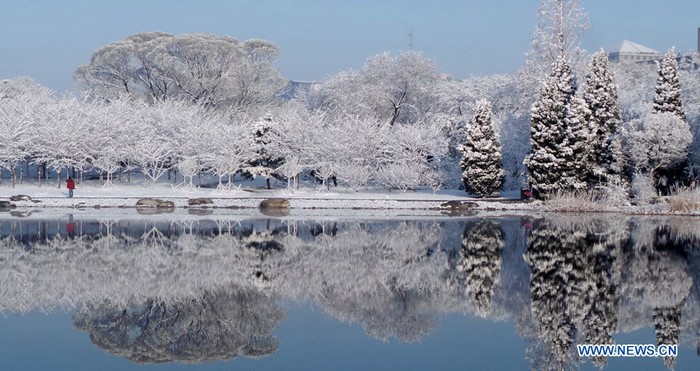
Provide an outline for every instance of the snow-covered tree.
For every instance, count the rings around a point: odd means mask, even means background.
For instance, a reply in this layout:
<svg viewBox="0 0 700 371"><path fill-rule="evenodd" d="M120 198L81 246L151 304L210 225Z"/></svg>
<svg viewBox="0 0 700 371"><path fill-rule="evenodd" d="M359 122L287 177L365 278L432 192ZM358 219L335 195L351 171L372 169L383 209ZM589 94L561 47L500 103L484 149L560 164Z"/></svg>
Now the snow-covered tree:
<svg viewBox="0 0 700 371"><path fill-rule="evenodd" d="M436 188L442 183L437 168L440 161L446 155L447 145L445 137L431 125L427 123L417 123L412 125L401 125L391 126L384 123L384 128L386 135L382 137L383 141L378 144L382 154L378 160L378 166L375 173L375 180L380 184L392 189L399 189L403 191L410 189L415 189L419 186L426 185Z"/></svg>
<svg viewBox="0 0 700 371"><path fill-rule="evenodd" d="M336 133L327 140L334 140L341 150L341 156L337 171L337 176L339 180L349 187L356 190L367 185L372 178L382 158L382 145L388 133L388 128L382 125L373 118L363 118L355 116L337 118L332 125Z"/></svg>
<svg viewBox="0 0 700 371"><path fill-rule="evenodd" d="M183 102L181 104L185 106L181 111L181 115L177 116L171 116L174 129L173 137L175 145L176 158L175 167L185 178L185 183L188 188L194 186L193 181L193 177L201 173L205 168L205 162L207 157L213 152L215 152L215 143L210 138L215 126L227 124L221 121L221 116L213 112L209 112L204 105L193 105L189 103Z"/></svg>
<svg viewBox="0 0 700 371"><path fill-rule="evenodd" d="M500 192L504 181L504 172L501 161L501 148L498 135L493 128L491 103L481 99L478 103L473 117L467 130L467 137L465 143L460 147L462 154L461 166L463 182L467 191L482 196L490 196Z"/></svg>
<svg viewBox="0 0 700 371"><path fill-rule="evenodd" d="M540 78L544 78L548 73L548 67L556 63L559 58L563 58L576 65L583 60L584 52L580 47L580 36L590 28L587 14L577 0L541 0L537 14L537 24L531 39L531 49L527 54L526 70L529 71L528 75L536 81Z"/></svg>
<svg viewBox="0 0 700 371"><path fill-rule="evenodd" d="M435 63L427 59L420 53L413 51L405 51L396 56L384 52L369 58L361 70L344 71L329 78L320 85L313 95L313 108L320 108L350 116L368 116L389 124L400 123L414 123L424 118L427 113L433 111L435 99L433 91L439 80Z"/></svg>
<svg viewBox="0 0 700 371"><path fill-rule="evenodd" d="M592 166L590 154L592 150L591 137L590 129L586 122L586 118L589 114L589 110L584 100L578 97L574 97L566 108L564 120L565 133L566 137L560 148L560 152L563 162L561 167L560 180L563 189L577 191L582 190L587 188L587 182Z"/></svg>
<svg viewBox="0 0 700 371"><path fill-rule="evenodd" d="M287 83L272 65L278 54L277 46L265 40L249 40L241 42L231 37L206 34L189 34L175 35L154 32L150 33L138 33L127 38L110 43L94 52L90 64L78 67L75 72L75 78L82 89L90 95L101 99L110 100L124 93L152 102L175 98L184 99L198 104L244 109L268 103Z"/></svg>
<svg viewBox="0 0 700 371"><path fill-rule="evenodd" d="M35 162L44 164L49 168L53 168L57 174L57 185L61 187L61 170L75 169L81 173L86 170L93 169L100 171L100 153L108 153L121 146L121 142L113 142L106 138L126 128L121 119L128 120L132 118L130 112L122 111L123 115L113 112L106 112L106 106L74 98L59 99L52 105L49 117L42 126L38 127L39 133L37 137L38 149L35 158ZM115 130L103 130L105 125L115 124ZM111 164L116 169L117 163Z"/></svg>
<svg viewBox="0 0 700 371"><path fill-rule="evenodd" d="M658 67L658 74L656 84L655 94L653 104L653 112L657 113L670 112L685 120L685 115L681 101L681 89L675 51L671 48L664 56Z"/></svg>
<svg viewBox="0 0 700 371"><path fill-rule="evenodd" d="M139 123L141 135L137 136L135 146L131 156L144 175L151 179L154 183L163 175L170 170L174 163L175 157L175 144L173 140L173 129L171 115L176 116L182 114L179 109L180 105L176 105L170 102L165 102L148 107L142 103L133 102L141 113L137 119Z"/></svg>
<svg viewBox="0 0 700 371"><path fill-rule="evenodd" d="M598 183L619 182L622 173L623 157L618 136L621 123L618 103L617 88L612 74L608 67L608 58L604 51L598 51L593 57L589 65L589 72L586 78L585 90L583 97L586 103L588 110L585 120L590 127L592 151L590 151L592 169L588 180L589 186Z"/></svg>
<svg viewBox="0 0 700 371"><path fill-rule="evenodd" d="M55 100L51 91L37 84L29 78L18 78L6 80L0 80L0 132L4 133L0 137L0 169L10 170L13 188L17 180L17 166L29 160L33 153L37 151L37 135L41 135L41 131L50 115L50 108L54 106ZM20 181L21 183L24 168L20 166Z"/></svg>
<svg viewBox="0 0 700 371"><path fill-rule="evenodd" d="M689 144L692 142L692 135L688 124L674 113L666 112L662 113L652 113L641 119L636 119L623 125L621 134L624 151L632 167L644 173L654 176L658 175L659 169L674 169L684 164L687 158Z"/></svg>
<svg viewBox="0 0 700 371"><path fill-rule="evenodd" d="M686 116L686 121L690 126L693 133L693 142L690 146L689 152L689 158L690 176L694 179L700 179L700 72L700 56L696 53L690 53L683 56L679 64L679 76L683 83L681 92Z"/></svg>
<svg viewBox="0 0 700 371"><path fill-rule="evenodd" d="M685 123L681 124L683 129L688 126L685 122L686 118L681 101L681 88L679 78L678 64L676 58L676 54L672 48L664 56L663 60L659 63L653 107L653 113L662 113L667 112L677 116ZM659 168L659 176L666 179L672 185L677 183L686 178L686 173L689 159L686 156L686 160L673 166Z"/></svg>
<svg viewBox="0 0 700 371"><path fill-rule="evenodd" d="M227 187L230 188L233 176L241 169L245 166L246 161L253 155L248 125L227 123L222 120L220 124L210 128L205 134L212 145L212 151L204 156L203 163L204 167L210 170L212 174L218 177L218 188L223 188L222 178L228 177Z"/></svg>
<svg viewBox="0 0 700 371"><path fill-rule="evenodd" d="M251 140L252 144L251 148L252 156L246 161L246 165L243 170L247 174L253 177L261 176L266 179L267 188L270 189L270 178L274 175L277 168L283 164L284 158L277 155L271 148L272 143L271 134L271 130L276 129L275 126L279 125L272 116L268 114L258 119L254 124Z"/></svg>
<svg viewBox="0 0 700 371"><path fill-rule="evenodd" d="M546 198L558 191L584 189L586 185L587 159L590 151L588 126L583 122L587 109L581 99L575 97L577 87L575 78L567 62L561 57L554 66L552 73L547 81L543 86L538 99L532 107L531 118L531 151L524 161L529 174L528 178L536 198Z"/></svg>

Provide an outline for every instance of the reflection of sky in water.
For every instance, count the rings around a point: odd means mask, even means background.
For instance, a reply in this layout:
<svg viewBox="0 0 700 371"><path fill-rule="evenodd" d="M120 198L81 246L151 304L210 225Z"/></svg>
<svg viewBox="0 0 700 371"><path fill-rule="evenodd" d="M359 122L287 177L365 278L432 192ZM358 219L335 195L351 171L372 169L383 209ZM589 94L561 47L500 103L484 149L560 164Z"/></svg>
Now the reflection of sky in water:
<svg viewBox="0 0 700 371"><path fill-rule="evenodd" d="M5 318L0 320L0 363L1 369L164 369L525 369L554 356L567 357L544 346L560 322L567 326L574 345L590 332L599 337L612 327L617 344L655 343L654 316L664 307L666 334L672 337L679 309L682 341L675 369L700 369L700 357L695 354L700 320L697 280L700 255L694 219L653 220L630 218L532 220L513 217L502 219L453 218L434 221L371 221L329 222L264 220L218 223L208 220L184 223L135 221L107 223L75 220L75 235L67 236L60 220L37 225L25 220L19 230L1 219L0 273L3 283L0 301ZM664 369L663 359L609 358L605 369ZM208 360L196 365L173 363L139 365L127 359ZM609 313L597 323L589 313ZM581 369L597 369L587 358ZM26 240L43 241L29 249ZM585 302L592 298L602 305L591 306Z"/></svg>
<svg viewBox="0 0 700 371"><path fill-rule="evenodd" d="M344 324L326 316L317 308L299 305L285 307L288 316L275 333L281 343L278 351L272 356L259 359L238 358L230 361L220 361L193 366L179 363L139 365L95 347L85 332L78 331L72 326L71 315L60 312L46 314L33 312L26 315L11 315L1 320L0 355L2 368L9 370L148 370L269 370L274 369L297 370L356 370L365 369L438 370L491 369L508 370L529 368L525 356L525 342L518 336L513 323L452 314L441 318L434 334L427 336L417 343L401 343L395 340L385 343L369 338L359 326ZM604 369L645 370L663 369L663 361L659 359L613 358ZM699 362L694 349L683 345L676 365L677 369L697 369ZM653 329L644 329L616 336L617 342L632 343L648 342L653 336ZM588 362L581 368L585 370L597 370Z"/></svg>

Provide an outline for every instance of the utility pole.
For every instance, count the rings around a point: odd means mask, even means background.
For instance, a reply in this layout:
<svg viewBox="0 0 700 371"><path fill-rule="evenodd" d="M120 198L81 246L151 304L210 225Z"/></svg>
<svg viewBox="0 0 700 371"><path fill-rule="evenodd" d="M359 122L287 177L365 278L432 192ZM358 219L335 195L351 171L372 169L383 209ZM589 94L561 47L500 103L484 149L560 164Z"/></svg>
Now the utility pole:
<svg viewBox="0 0 700 371"><path fill-rule="evenodd" d="M413 50L413 39L414 35L412 30L409 30L408 37L409 41L408 46L411 51Z"/></svg>

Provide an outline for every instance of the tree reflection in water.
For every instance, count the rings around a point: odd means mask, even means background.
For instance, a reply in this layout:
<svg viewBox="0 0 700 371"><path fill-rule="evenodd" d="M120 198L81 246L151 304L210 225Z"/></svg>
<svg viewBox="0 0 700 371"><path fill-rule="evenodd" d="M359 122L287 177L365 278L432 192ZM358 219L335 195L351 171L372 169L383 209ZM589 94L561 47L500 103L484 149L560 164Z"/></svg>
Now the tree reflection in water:
<svg viewBox="0 0 700 371"><path fill-rule="evenodd" d="M310 301L334 318L361 325L370 336L383 340L417 341L433 332L439 317L451 313L480 316L488 320L512 320L527 343L527 353L533 369L560 369L579 365L575 344L613 344L615 335L643 328L654 328L656 339L648 339L647 343L676 344L689 338L698 343L700 291L696 282L700 275L700 229L694 219L607 216L603 217L557 216L549 218L442 218L437 221L412 220L320 222L290 218L274 219L119 220L111 218L103 223L71 218L67 221L0 219L0 311L52 310L58 306L75 310L75 326L88 332L96 345L137 362L199 362L243 356L258 357L276 352L277 340L271 335L285 315L278 302ZM600 368L608 362L604 357L591 360ZM672 368L676 359L668 358L665 365Z"/></svg>
<svg viewBox="0 0 700 371"><path fill-rule="evenodd" d="M461 249L461 259L457 268L458 276L465 286L467 294L473 299L476 312L479 316L486 317L491 313L494 287L500 282L501 255L504 245L504 237L503 232L496 222L489 220L482 220L472 227L465 227Z"/></svg>
<svg viewBox="0 0 700 371"><path fill-rule="evenodd" d="M141 305L128 308L115 307L108 304L93 306L78 312L74 319L75 327L88 332L93 343L105 350L139 363L157 363L174 361L192 363L229 359L241 356L257 358L272 354L277 350L278 342L271 334L285 315L272 298L258 292L233 288L228 292L204 293L199 297L171 303L149 300Z"/></svg>
<svg viewBox="0 0 700 371"><path fill-rule="evenodd" d="M575 343L594 344L612 344L618 315L617 278L620 274L615 268L615 262L620 249L626 238L626 234L617 232L620 226L609 221L605 222L553 219L537 221L528 239L528 248L525 258L531 269L531 308L538 325L537 341L531 349L533 368L546 369L562 369L576 363L578 355L575 348ZM600 368L606 363L606 359L601 357L593 360Z"/></svg>

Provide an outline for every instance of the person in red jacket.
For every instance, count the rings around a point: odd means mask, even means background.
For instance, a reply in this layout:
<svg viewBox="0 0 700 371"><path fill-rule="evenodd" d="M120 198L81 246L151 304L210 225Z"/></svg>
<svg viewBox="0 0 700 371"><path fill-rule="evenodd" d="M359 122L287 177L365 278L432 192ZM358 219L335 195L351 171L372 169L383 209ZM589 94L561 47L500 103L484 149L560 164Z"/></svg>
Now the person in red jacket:
<svg viewBox="0 0 700 371"><path fill-rule="evenodd" d="M69 176L66 182L67 184L67 188L69 191L69 196L67 197L72 198L73 196L73 191L75 188L75 183L73 179Z"/></svg>

